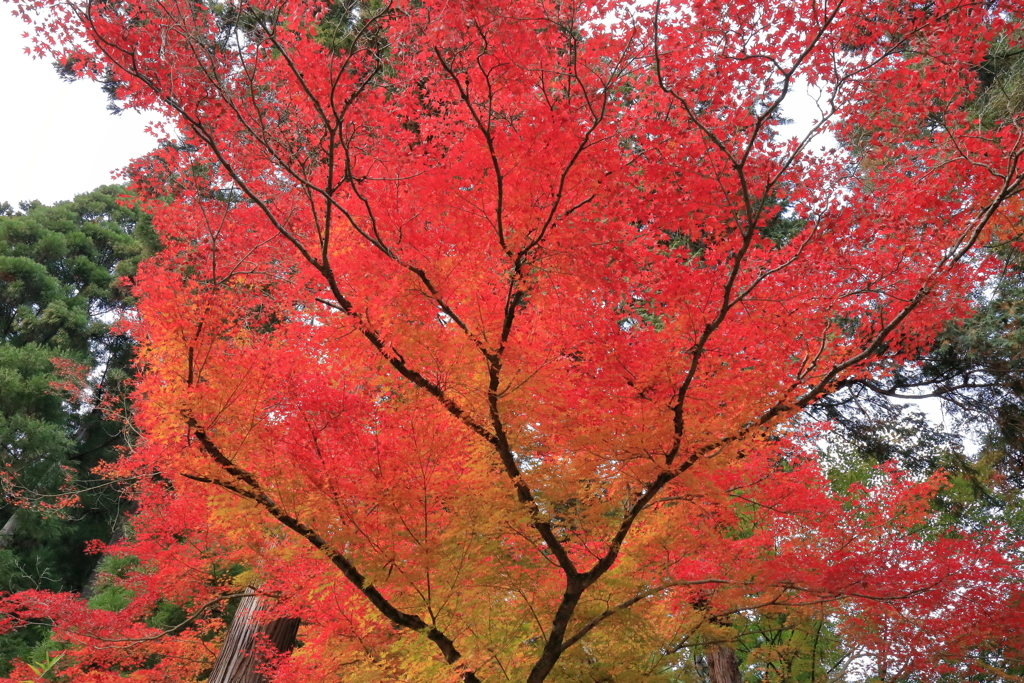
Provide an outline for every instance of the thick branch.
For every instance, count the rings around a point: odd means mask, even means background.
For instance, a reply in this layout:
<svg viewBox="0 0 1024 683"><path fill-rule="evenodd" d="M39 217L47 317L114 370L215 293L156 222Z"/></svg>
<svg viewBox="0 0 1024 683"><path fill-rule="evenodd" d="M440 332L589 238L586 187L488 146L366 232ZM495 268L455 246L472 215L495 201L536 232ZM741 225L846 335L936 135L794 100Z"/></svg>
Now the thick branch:
<svg viewBox="0 0 1024 683"><path fill-rule="evenodd" d="M428 624L419 616L401 611L378 591L343 553L335 548L312 528L281 508L276 501L267 494L253 474L239 467L223 453L193 417L187 417L187 422L204 452L235 480L226 481L195 475L183 475L192 480L215 485L256 503L285 527L290 529L327 556L353 586L362 593L379 612L395 625L423 634L436 645L449 664L455 664L462 656L451 639L435 627ZM475 673L466 671L462 675L465 683L479 683Z"/></svg>

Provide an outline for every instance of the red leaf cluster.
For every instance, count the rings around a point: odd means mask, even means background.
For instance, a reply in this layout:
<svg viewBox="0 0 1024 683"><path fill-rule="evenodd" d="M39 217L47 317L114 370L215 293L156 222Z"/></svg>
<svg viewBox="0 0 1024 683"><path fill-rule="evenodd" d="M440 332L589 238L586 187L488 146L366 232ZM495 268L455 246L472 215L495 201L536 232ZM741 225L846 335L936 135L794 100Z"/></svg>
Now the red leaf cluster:
<svg viewBox="0 0 1024 683"><path fill-rule="evenodd" d="M969 108L979 88L976 70L995 37L1012 34L1017 3L990 8L961 0L554 2L367 2L350 11L306 0L266 0L211 6L178 0L68 4L39 0L44 28L85 73L110 72L127 106L159 109L174 119L184 139L137 165L137 188L150 195L165 250L141 269L138 284L142 379L136 397L143 440L118 469L140 479L134 537L117 550L142 559L130 609L104 617L63 596L14 595L16 614L54 618L79 681L200 676L212 661L203 619L152 641L139 623L157 596L197 609L227 590L217 568L244 567L283 615L303 617L302 647L280 664L276 680L583 680L586 671L667 681L696 645L728 640L733 616L777 612L841 616L841 637L928 676L979 647L1019 647L1017 550L998 527L971 535L931 529L928 502L942 480L912 481L893 470L884 485L835 495L808 454L799 412L852 376L884 372L928 344L943 321L968 311L968 296L994 265L979 249L1021 188L1022 121L1011 117L982 128ZM804 134L783 124L788 97L818 92L819 122ZM133 648L110 650L101 639L115 632L137 640Z"/></svg>

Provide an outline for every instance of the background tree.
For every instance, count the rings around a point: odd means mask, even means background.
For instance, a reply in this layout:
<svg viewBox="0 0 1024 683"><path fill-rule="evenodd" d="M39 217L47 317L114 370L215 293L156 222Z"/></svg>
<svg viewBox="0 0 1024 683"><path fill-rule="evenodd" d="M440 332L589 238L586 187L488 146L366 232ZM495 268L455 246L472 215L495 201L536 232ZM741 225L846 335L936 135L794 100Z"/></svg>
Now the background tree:
<svg viewBox="0 0 1024 683"><path fill-rule="evenodd" d="M981 444L984 454L972 464L987 474L972 481L977 493L983 482L1020 491L1020 455L1015 444L1021 440L1021 376L1019 307L1024 296L1019 239L1022 217L1019 200L1014 200L1007 215L1000 220L994 240L986 248L1002 267L976 291L976 309L966 318L949 320L939 338L916 357L878 377L849 379L849 389L820 402L815 409L824 418L838 421L846 438L875 463L895 459L917 471L929 472L941 467L971 478L973 465L964 460L955 434L966 435ZM1024 111L1024 54L1006 35L994 40L976 71L977 87L970 100L964 103L965 110L987 129ZM909 414L918 410L911 402L893 403L890 399L937 398L951 423L945 435L928 428L928 422Z"/></svg>
<svg viewBox="0 0 1024 683"><path fill-rule="evenodd" d="M157 106L174 117L187 139L153 161L165 169L145 190L162 197L164 179L177 182L179 202L157 209L156 225L168 248L139 273L142 443L115 471L137 478L137 537L112 550L142 558L146 568L123 579L135 598L118 613L91 612L68 596L28 590L5 601L13 622L57 617L57 637L69 644L58 675L84 680L202 678L210 667L208 607L235 589L212 581L217 565L243 564L274 603L266 617L301 617L303 646L276 666L278 680L687 680L690 643L735 647L743 614L827 604L842 617L840 639L878 649L924 676L941 674L943 660L1017 633L1015 551L998 525L969 534L929 535L930 503L943 478L916 479L889 465L874 484L834 493L807 451L811 433L792 418L852 377L869 377L920 353L950 314L966 316L970 292L999 266L977 252L1020 189L1021 121L1004 115L980 129L960 104L976 91L975 71L1015 10L952 2L633 3L427 2L371 6L350 40L318 39L328 6L296 2L254 2L237 8L237 22L196 3L46 4L50 33L67 41L61 56L83 73L112 74L126 106ZM779 108L801 78L820 91L823 122L797 140L780 131ZM146 614L170 595L191 614L170 636L145 626ZM846 146L819 154L811 143L828 129ZM773 230L784 206L794 229L786 240Z"/></svg>
<svg viewBox="0 0 1024 683"><path fill-rule="evenodd" d="M108 399L121 400L133 347L126 335L113 333L110 326L125 311L127 292L120 284L120 277L133 275L139 259L151 253L156 240L147 215L136 206L125 204L122 187L107 186L50 207L34 202L22 203L20 213L5 205L0 216L0 398L0 442L2 462L0 510L4 523L0 536L0 590L9 592L31 588L74 591L81 590L97 558L86 554L86 542L99 538L107 541L121 501L113 485L91 472L98 464L112 460L124 439L122 423L108 419L100 406ZM41 638L44 629L36 629L29 637L0 637L1 669Z"/></svg>
<svg viewBox="0 0 1024 683"><path fill-rule="evenodd" d="M831 439L829 459L834 485L844 489L852 482L866 482L873 476L872 467L892 460L924 477L942 469L951 480L933 503L940 515L935 528L979 528L995 518L1007 523L1017 538L1024 538L1024 515L1021 471L1022 383L1020 312L1024 299L1019 237L1022 216L1019 201L1015 199L987 249L1002 266L975 291L976 309L966 318L950 320L934 343L906 363L872 377L850 379L848 388L816 404L811 412L838 425ZM976 72L978 87L964 107L984 127L992 127L1009 116L1019 116L1024 107L1021 50L1006 36L994 40ZM1011 644L1009 651L978 652L983 669L970 680L1002 680L1001 675L1021 675L1019 644ZM967 676L959 670L951 680L962 680ZM921 400L928 402L930 415L922 411Z"/></svg>

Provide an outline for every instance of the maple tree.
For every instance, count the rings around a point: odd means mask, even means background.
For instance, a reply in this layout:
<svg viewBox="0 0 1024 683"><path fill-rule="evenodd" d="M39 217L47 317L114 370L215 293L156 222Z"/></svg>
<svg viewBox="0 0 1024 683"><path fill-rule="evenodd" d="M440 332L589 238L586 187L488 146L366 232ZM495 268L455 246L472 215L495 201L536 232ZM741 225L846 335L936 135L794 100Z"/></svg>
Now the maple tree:
<svg viewBox="0 0 1024 683"><path fill-rule="evenodd" d="M801 622L840 614L839 637L877 654L885 669L935 676L982 645L1020 646L1016 550L998 525L973 534L930 531L929 499L943 484L942 473L921 481L884 467L873 485L832 493L807 445L820 431L800 420L802 410L852 377L881 376L931 342L944 320L968 311L968 295L998 264L978 250L1021 188L1022 120L1012 111L979 125L968 109L989 44L1013 35L1015 3L801 0L789 2L316 2L268 0L230 4L165 1L59 3L39 0L18 7L42 11L39 46L81 74L104 78L123 105L164 112L184 138L135 166L136 189L148 194L165 250L139 270L137 336L144 373L137 390L139 445L109 472L135 479L134 537L108 549L141 562L120 580L133 599L117 612L89 610L72 596L27 591L5 599L9 624L47 618L67 652L58 672L75 680L188 680L208 673L225 598L250 585L267 598L267 617L302 618L301 646L290 655L263 654L277 680L689 680L691 651L726 660L743 621L755 613ZM782 103L804 91L818 94L819 122L797 135L784 125ZM188 617L165 632L146 620L167 601Z"/></svg>

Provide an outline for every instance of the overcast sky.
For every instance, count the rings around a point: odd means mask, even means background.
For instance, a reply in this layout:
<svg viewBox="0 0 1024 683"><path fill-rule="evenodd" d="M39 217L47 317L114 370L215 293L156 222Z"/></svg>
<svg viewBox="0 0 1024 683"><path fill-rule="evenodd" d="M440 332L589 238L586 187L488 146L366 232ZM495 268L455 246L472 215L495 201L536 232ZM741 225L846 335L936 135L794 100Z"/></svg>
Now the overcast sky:
<svg viewBox="0 0 1024 683"><path fill-rule="evenodd" d="M28 26L11 15L11 6L0 0L0 199L16 206L18 201L36 199L48 204L66 199L112 181L112 173L154 148L156 139L143 131L152 117L130 112L112 116L106 109L106 98L98 84L91 82L66 83L60 79L49 62L31 58L23 52L29 41L22 37Z"/></svg>
<svg viewBox="0 0 1024 683"><path fill-rule="evenodd" d="M113 116L106 109L107 101L98 84L90 81L68 83L60 79L49 61L30 58L24 51L30 42L22 36L30 27L12 15L11 6L0 0L0 200L16 206L18 201L37 199L47 204L66 199L116 180L112 175L136 158L145 154L155 146L155 139L144 130L154 116L128 112ZM806 93L797 91L787 101L784 114L796 120L794 125L786 128L791 135L806 131L818 113ZM815 145L831 143L830 136Z"/></svg>

